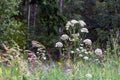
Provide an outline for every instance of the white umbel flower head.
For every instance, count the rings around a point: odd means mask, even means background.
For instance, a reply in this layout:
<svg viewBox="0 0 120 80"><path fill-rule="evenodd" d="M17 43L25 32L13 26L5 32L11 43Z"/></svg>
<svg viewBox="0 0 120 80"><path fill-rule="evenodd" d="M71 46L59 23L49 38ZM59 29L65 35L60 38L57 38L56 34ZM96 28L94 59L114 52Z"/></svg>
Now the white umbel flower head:
<svg viewBox="0 0 120 80"><path fill-rule="evenodd" d="M69 42L70 41L72 42L76 40L74 39L69 38Z"/></svg>
<svg viewBox="0 0 120 80"><path fill-rule="evenodd" d="M100 62L99 59L94 59L94 62Z"/></svg>
<svg viewBox="0 0 120 80"><path fill-rule="evenodd" d="M81 51L83 48L84 47L80 47Z"/></svg>
<svg viewBox="0 0 120 80"><path fill-rule="evenodd" d="M46 60L46 57L45 56L41 58L45 59L43 60Z"/></svg>
<svg viewBox="0 0 120 80"><path fill-rule="evenodd" d="M82 49L81 52L86 52L87 50L86 49Z"/></svg>
<svg viewBox="0 0 120 80"><path fill-rule="evenodd" d="M73 24L75 24L80 23L76 20L71 20L72 25Z"/></svg>
<svg viewBox="0 0 120 80"><path fill-rule="evenodd" d="M77 49L75 50L79 52L81 50L79 48L75 48Z"/></svg>
<svg viewBox="0 0 120 80"><path fill-rule="evenodd" d="M76 34L72 34L73 37L77 37L81 34L77 33Z"/></svg>
<svg viewBox="0 0 120 80"><path fill-rule="evenodd" d="M69 28L69 26L66 26L66 30L70 29Z"/></svg>
<svg viewBox="0 0 120 80"><path fill-rule="evenodd" d="M55 45L55 47L61 48L62 46L63 48L63 43L61 42L57 42Z"/></svg>
<svg viewBox="0 0 120 80"><path fill-rule="evenodd" d="M87 78L92 78L92 75L88 73L85 75Z"/></svg>
<svg viewBox="0 0 120 80"><path fill-rule="evenodd" d="M92 41L90 39L86 39L82 42L85 43L86 45L90 45L88 46L92 45Z"/></svg>
<svg viewBox="0 0 120 80"><path fill-rule="evenodd" d="M65 27L66 27L66 29L67 31L72 24L70 21L68 21Z"/></svg>
<svg viewBox="0 0 120 80"><path fill-rule="evenodd" d="M95 54L100 56L101 55L103 54L102 50L98 48L95 50Z"/></svg>
<svg viewBox="0 0 120 80"><path fill-rule="evenodd" d="M85 60L89 60L89 57L88 56L84 56L83 59Z"/></svg>
<svg viewBox="0 0 120 80"><path fill-rule="evenodd" d="M89 33L88 29L86 28L82 28L81 31L83 33Z"/></svg>
<svg viewBox="0 0 120 80"><path fill-rule="evenodd" d="M69 20L66 25L66 26L70 26L71 24L71 22Z"/></svg>
<svg viewBox="0 0 120 80"><path fill-rule="evenodd" d="M80 44L80 46L83 46L85 44Z"/></svg>
<svg viewBox="0 0 120 80"><path fill-rule="evenodd" d="M83 55L81 54L79 54L79 57L83 57Z"/></svg>
<svg viewBox="0 0 120 80"><path fill-rule="evenodd" d="M69 38L70 37L66 34L63 34L60 38L63 40L68 40Z"/></svg>
<svg viewBox="0 0 120 80"><path fill-rule="evenodd" d="M73 52L75 51L70 51L71 54L75 53Z"/></svg>
<svg viewBox="0 0 120 80"><path fill-rule="evenodd" d="M88 52L86 51L83 53L88 54Z"/></svg>
<svg viewBox="0 0 120 80"><path fill-rule="evenodd" d="M78 21L81 26L83 27L87 24L82 20L80 20Z"/></svg>

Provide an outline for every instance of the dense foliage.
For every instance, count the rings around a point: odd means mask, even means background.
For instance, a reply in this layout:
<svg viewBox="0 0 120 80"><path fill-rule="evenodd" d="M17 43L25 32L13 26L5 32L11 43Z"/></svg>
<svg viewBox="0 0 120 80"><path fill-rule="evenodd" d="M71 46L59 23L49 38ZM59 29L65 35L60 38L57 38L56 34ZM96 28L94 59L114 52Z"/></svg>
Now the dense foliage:
<svg viewBox="0 0 120 80"><path fill-rule="evenodd" d="M35 0L37 1L31 0L19 0L13 1L15 0L10 0L9 2L6 0L2 0L0 4L0 24L1 26L0 31L0 35L1 43L4 43L12 47L14 43L18 44L22 49L30 49L35 51L36 54L38 48L34 48L31 43L34 40L39 41L41 45L44 45L47 52L52 54L55 53L59 53L57 49L54 48L57 41L61 41L60 36L64 33L69 33L65 31L66 22L73 19L80 20L84 20L86 24L85 27L88 28L89 32L85 37L91 39L96 46L96 42L98 47L105 49L109 43L110 47L111 45L111 49L113 49L113 42L111 38L111 34L115 34L112 36L117 38L117 42L119 42L119 37L120 33L119 30L120 22L119 24L120 18L120 12L119 7L120 9L120 4L119 0L64 0L66 1L60 0L52 0L54 1L48 0L50 1L44 0Z"/></svg>
<svg viewBox="0 0 120 80"><path fill-rule="evenodd" d="M1 42L0 40L1 43L5 43L9 45L12 45L14 42L20 45L21 46L25 46L25 26L22 25L24 24L20 22L19 19L15 19L15 16L18 16L19 12L20 13L18 9L18 7L21 1L19 0L17 0L13 1L15 0L10 0L9 2L6 0L2 0L0 4L0 27L1 25L0 32L0 38Z"/></svg>

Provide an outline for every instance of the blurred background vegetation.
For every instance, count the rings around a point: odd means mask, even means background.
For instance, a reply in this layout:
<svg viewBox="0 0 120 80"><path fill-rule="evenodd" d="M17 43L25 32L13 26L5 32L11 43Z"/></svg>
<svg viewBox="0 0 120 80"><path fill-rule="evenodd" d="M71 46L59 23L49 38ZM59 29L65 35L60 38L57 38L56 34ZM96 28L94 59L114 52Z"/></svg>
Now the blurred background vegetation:
<svg viewBox="0 0 120 80"><path fill-rule="evenodd" d="M119 65L120 59L120 0L0 0L0 80L58 80L60 79L63 80L120 80L120 63ZM69 21L73 21L76 24L74 29L72 25L71 31L73 34L66 30L66 23L73 23ZM87 31L84 36L81 30L81 25L78 29L78 21L80 24L80 20ZM61 40L61 35L66 38L65 40ZM87 39L88 45L84 45ZM57 47L55 46L58 42Z"/></svg>
<svg viewBox="0 0 120 80"><path fill-rule="evenodd" d="M108 40L110 43L112 47L111 39L110 41L111 36L109 36L113 33L114 37L118 36L118 42L119 44L119 39L120 31L119 33L120 21L120 0L1 0L0 5L0 43L4 43L12 47L14 43L16 43L23 49L32 49L31 43L32 39L40 42L45 46L50 53L53 53L55 44L59 40L59 36L63 33L64 27L67 21L73 19L79 20L81 19L85 21L90 32L87 36L94 42L97 42L103 49L107 45Z"/></svg>

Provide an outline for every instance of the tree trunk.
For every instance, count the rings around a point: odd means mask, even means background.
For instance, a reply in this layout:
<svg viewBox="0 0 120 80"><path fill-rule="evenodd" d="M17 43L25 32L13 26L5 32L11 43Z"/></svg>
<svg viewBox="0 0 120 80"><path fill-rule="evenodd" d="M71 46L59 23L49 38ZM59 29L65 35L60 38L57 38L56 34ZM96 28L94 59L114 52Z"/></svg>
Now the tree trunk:
<svg viewBox="0 0 120 80"><path fill-rule="evenodd" d="M60 13L62 16L63 10L63 0L59 0L59 7ZM60 27L59 30L59 36L61 36L62 32L62 27Z"/></svg>
<svg viewBox="0 0 120 80"><path fill-rule="evenodd" d="M34 31L33 30L33 35L34 37L35 33L36 21L37 9L37 4L32 5L34 6L34 12L33 19L34 19L33 23L33 27Z"/></svg>
<svg viewBox="0 0 120 80"><path fill-rule="evenodd" d="M63 0L61 0L59 1L60 5L60 14L64 13L63 12Z"/></svg>
<svg viewBox="0 0 120 80"><path fill-rule="evenodd" d="M30 47L29 44L30 34L29 36L30 32L30 20L31 12L31 8L30 1L32 0L29 0L27 6L28 4L28 13L27 22L28 30L27 35L28 33L27 38L27 47L29 48Z"/></svg>

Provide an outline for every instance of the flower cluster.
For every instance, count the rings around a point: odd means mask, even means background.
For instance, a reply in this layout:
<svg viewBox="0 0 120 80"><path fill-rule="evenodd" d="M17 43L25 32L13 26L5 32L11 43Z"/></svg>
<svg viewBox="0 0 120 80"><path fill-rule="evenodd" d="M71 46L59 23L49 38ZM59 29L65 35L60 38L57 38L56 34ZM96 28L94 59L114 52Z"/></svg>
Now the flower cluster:
<svg viewBox="0 0 120 80"><path fill-rule="evenodd" d="M42 49L43 48L38 48L36 53L39 57L39 59L47 60L45 59L47 59L46 56L46 50Z"/></svg>
<svg viewBox="0 0 120 80"><path fill-rule="evenodd" d="M66 34L63 34L60 38L63 40L68 40L69 38L70 37Z"/></svg>
<svg viewBox="0 0 120 80"><path fill-rule="evenodd" d="M69 27L72 26L72 27L76 24L80 24L81 27L83 27L87 24L82 20L78 20L80 21L74 20L70 20L72 21L68 21L65 27L66 27L66 30L69 30Z"/></svg>
<svg viewBox="0 0 120 80"><path fill-rule="evenodd" d="M63 48L63 43L61 42L57 42L55 45L55 47L61 48L62 46Z"/></svg>
<svg viewBox="0 0 120 80"><path fill-rule="evenodd" d="M85 43L87 45L91 46L92 45L92 41L90 39L86 39L82 42Z"/></svg>
<svg viewBox="0 0 120 80"><path fill-rule="evenodd" d="M95 54L99 56L101 56L103 53L101 49L97 48L95 51Z"/></svg>
<svg viewBox="0 0 120 80"><path fill-rule="evenodd" d="M84 56L83 59L85 60L89 60L89 57L88 56Z"/></svg>
<svg viewBox="0 0 120 80"><path fill-rule="evenodd" d="M88 56L92 54L92 52L88 50L84 47L82 46L84 45L80 46L81 47L74 49L76 50L71 50L70 53L73 54L77 54L78 56L76 57L79 57L85 60L89 60L91 58Z"/></svg>
<svg viewBox="0 0 120 80"><path fill-rule="evenodd" d="M88 29L86 27L85 29L86 23L82 20L77 20L79 21L75 20L70 20L72 21L68 21L65 27L66 29L66 33L62 35L61 34L60 40L61 38L61 42L57 42L55 45L55 47L60 48L64 47L63 48L67 51L65 53L68 53L68 57L69 56L70 56L69 54L72 53L70 54L75 56L73 57L79 57L85 60L90 60L91 58L90 56L94 53L99 56L101 56L103 54L101 49L98 48L94 51L93 52L92 46L92 42L91 40L87 38L83 39L83 38L86 34L84 33L89 33ZM74 24L78 24L81 26L79 26ZM64 51L62 52L64 53Z"/></svg>

